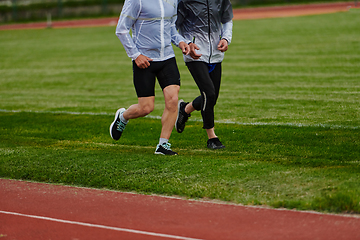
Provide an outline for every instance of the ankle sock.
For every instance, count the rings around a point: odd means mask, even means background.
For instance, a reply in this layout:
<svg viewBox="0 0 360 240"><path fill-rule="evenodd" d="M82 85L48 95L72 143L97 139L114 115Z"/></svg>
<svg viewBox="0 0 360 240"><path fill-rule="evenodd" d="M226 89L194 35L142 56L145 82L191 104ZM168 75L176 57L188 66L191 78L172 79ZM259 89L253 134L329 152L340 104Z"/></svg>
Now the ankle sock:
<svg viewBox="0 0 360 240"><path fill-rule="evenodd" d="M159 141L160 146L161 145L165 143L168 143L169 140L164 138L160 138Z"/></svg>
<svg viewBox="0 0 360 240"><path fill-rule="evenodd" d="M128 123L128 119L127 121L123 116L123 112L121 115L120 113L120 119L123 123L127 124Z"/></svg>

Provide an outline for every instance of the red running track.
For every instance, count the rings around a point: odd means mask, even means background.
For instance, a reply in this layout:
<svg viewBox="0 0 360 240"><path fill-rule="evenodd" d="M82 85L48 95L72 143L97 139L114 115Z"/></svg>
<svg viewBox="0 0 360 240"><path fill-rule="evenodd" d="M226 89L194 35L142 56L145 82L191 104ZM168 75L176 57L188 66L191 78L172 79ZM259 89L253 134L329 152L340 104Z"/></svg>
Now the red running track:
<svg viewBox="0 0 360 240"><path fill-rule="evenodd" d="M284 240L316 239L321 240L353 240L360 239L360 218L356 216L346 216L264 208L259 208L209 202L194 201L174 198L82 188L21 181L0 179L0 239L9 240L52 240L63 239L79 240L104 239L108 240L117 239L127 240L173 239L191 240L195 239L218 240L234 239L239 240L265 240L269 239Z"/></svg>
<svg viewBox="0 0 360 240"><path fill-rule="evenodd" d="M254 19L265 18L286 17L297 16L310 15L325 14L339 12L343 12L348 11L353 8L360 8L360 3L356 3L355 1L350 1L348 2L324 3L313 4L295 5L290 5L275 7L246 8L240 9L234 9L234 19Z"/></svg>

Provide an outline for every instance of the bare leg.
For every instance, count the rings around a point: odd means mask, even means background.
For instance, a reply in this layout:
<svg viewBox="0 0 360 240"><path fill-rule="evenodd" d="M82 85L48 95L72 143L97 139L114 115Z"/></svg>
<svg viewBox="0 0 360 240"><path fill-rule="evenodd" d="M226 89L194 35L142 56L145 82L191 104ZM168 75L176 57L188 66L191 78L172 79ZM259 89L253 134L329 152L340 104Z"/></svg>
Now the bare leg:
<svg viewBox="0 0 360 240"><path fill-rule="evenodd" d="M146 116L154 110L154 105L155 97L153 96L149 97L144 97L138 98L138 103L136 104L131 105L123 114L123 116L126 120L133 119Z"/></svg>
<svg viewBox="0 0 360 240"><path fill-rule="evenodd" d="M191 101L190 103L186 105L185 110L186 113L189 114L196 110L193 106Z"/></svg>
<svg viewBox="0 0 360 240"><path fill-rule="evenodd" d="M214 131L214 128L210 128L212 129L206 129L207 134L209 139L213 138L217 138L217 137Z"/></svg>
<svg viewBox="0 0 360 240"><path fill-rule="evenodd" d="M180 87L181 86L175 85L170 85L163 89L163 92L165 100L165 108L161 119L162 125L162 129L160 137L161 138L169 139L173 130L177 116L177 111L178 95Z"/></svg>

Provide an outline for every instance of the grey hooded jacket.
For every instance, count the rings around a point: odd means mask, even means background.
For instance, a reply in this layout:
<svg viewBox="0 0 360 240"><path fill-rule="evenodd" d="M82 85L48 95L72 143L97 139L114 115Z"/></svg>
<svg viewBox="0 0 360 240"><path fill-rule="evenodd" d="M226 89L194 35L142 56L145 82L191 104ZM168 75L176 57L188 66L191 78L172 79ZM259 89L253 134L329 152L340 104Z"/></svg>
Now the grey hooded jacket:
<svg viewBox="0 0 360 240"><path fill-rule="evenodd" d="M203 55L197 60L192 59L189 55L184 55L184 62L197 61L202 61L208 63L218 63L223 61L224 53L216 49L220 39L226 39L230 45L232 37L232 22L233 14L230 0L178 0L178 6L176 26L180 34L188 41L194 43L201 49L197 52Z"/></svg>
<svg viewBox="0 0 360 240"><path fill-rule="evenodd" d="M177 10L177 0L125 0L116 29L116 34L123 45L128 56L134 60L141 54L153 59L153 61L163 61L175 56L171 43L172 43L178 46L181 41L187 42L177 31L175 25ZM130 28L132 31L132 38L130 35Z"/></svg>

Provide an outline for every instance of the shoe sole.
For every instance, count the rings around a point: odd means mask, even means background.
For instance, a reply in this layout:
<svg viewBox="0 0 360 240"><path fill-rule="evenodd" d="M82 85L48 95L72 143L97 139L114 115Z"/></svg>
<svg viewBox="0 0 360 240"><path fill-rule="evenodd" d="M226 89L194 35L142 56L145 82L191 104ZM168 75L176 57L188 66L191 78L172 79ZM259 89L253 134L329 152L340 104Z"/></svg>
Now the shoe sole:
<svg viewBox="0 0 360 240"><path fill-rule="evenodd" d="M154 154L161 155L171 156L175 156L179 154L173 154L173 155L161 153L162 152L154 152Z"/></svg>
<svg viewBox="0 0 360 240"><path fill-rule="evenodd" d="M114 125L122 110L125 110L125 108L122 108L118 109L115 115L115 116L114 120L110 126L109 130L110 132L110 136L111 134L112 139L117 140L121 139L119 138L120 139L115 139L112 134L112 129Z"/></svg>
<svg viewBox="0 0 360 240"><path fill-rule="evenodd" d="M224 146L218 146L220 147L211 148L213 147L208 147L208 149L215 150L219 149L223 149L226 147Z"/></svg>
<svg viewBox="0 0 360 240"><path fill-rule="evenodd" d="M210 148L208 149L213 150L224 149L226 147L218 147L214 148Z"/></svg>
<svg viewBox="0 0 360 240"><path fill-rule="evenodd" d="M177 127L177 124L179 117L180 104L185 101L182 100L184 99L180 99L178 102L178 111L177 118L175 124L176 131L179 133L182 133L182 131L180 132Z"/></svg>
<svg viewBox="0 0 360 240"><path fill-rule="evenodd" d="M155 150L154 154L159 155L163 155L170 156L179 155L177 153L172 155L168 154L165 154L161 152L156 152Z"/></svg>
<svg viewBox="0 0 360 240"><path fill-rule="evenodd" d="M160 152L154 152L154 154L161 155L166 155Z"/></svg>

